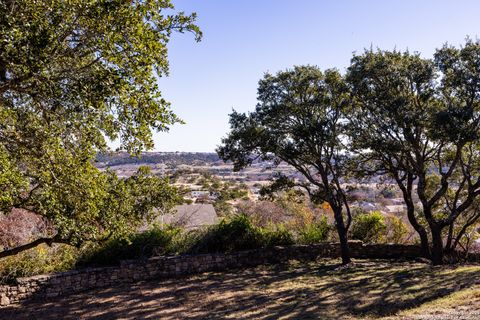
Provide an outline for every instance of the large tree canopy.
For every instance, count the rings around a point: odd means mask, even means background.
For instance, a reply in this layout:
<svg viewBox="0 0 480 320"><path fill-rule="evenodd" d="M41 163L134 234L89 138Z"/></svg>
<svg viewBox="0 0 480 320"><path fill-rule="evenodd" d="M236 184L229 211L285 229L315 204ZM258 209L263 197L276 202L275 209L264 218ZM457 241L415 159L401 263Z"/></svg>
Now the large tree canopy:
<svg viewBox="0 0 480 320"><path fill-rule="evenodd" d="M436 51L434 59L423 59L417 54L382 51L375 52L369 51L353 57L347 76L353 91L353 111L350 115L351 137L360 158L374 174L385 173L394 179L402 191L407 208L408 218L420 237L425 256L431 256L434 263L442 263L444 250L454 250L461 238L479 217L475 201L480 192L480 143L480 43L468 41L462 49L446 46Z"/></svg>
<svg viewBox="0 0 480 320"><path fill-rule="evenodd" d="M120 230L123 222L136 221L137 209L144 215L151 211L152 205L169 206L175 196L165 181L150 177L145 172L126 180L118 180L111 172L101 172L92 164L96 153L108 150L106 139L119 140L122 147L133 154L152 147L152 130L167 130L169 125L180 121L171 111L168 103L161 96L156 79L168 73L167 44L173 32L192 32L198 41L202 35L194 23L195 15L175 13L169 0L134 1L112 0L84 1L80 0L60 1L47 0L31 1L0 0L0 210L7 213L11 207L24 207L46 217L53 222L58 231L57 240L76 243L83 239L94 238L110 230ZM148 185L158 190L149 191Z"/></svg>
<svg viewBox="0 0 480 320"><path fill-rule="evenodd" d="M7 142L15 138L8 135L24 118L28 118L28 127L21 128L24 135L32 129L36 134L39 125L45 127L45 134L58 135L64 140L78 144L84 140L86 145L105 148L104 136L114 139L119 138L125 148L131 151L152 147L151 129L163 130L179 119L170 111L168 103L162 99L155 78L168 73L167 44L173 31L192 31L199 40L200 33L197 27L193 24L195 17L182 14L165 15L165 10L174 8L167 0L137 1L108 0L88 1L75 0L65 1L27 1L1 0L0 5L0 90L2 126L9 130L2 130L1 140Z"/></svg>
<svg viewBox="0 0 480 320"><path fill-rule="evenodd" d="M297 186L306 189L313 201L321 202L328 201L334 213L337 228L342 247L342 257L344 264L350 261L347 240L347 233L351 218L346 196L341 184L341 180L348 170L344 165L347 157L344 142L344 112L348 107L349 97L347 88L340 74L334 70L321 71L315 66L300 66L290 70L280 72L276 75L266 74L259 83L258 94L258 103L255 111L249 114L234 112L230 115L231 131L217 151L223 160L232 160L237 170L249 165L257 157L273 160L277 163L283 161L291 165L304 176L305 181L293 181L280 177L276 184L283 183L290 187Z"/></svg>

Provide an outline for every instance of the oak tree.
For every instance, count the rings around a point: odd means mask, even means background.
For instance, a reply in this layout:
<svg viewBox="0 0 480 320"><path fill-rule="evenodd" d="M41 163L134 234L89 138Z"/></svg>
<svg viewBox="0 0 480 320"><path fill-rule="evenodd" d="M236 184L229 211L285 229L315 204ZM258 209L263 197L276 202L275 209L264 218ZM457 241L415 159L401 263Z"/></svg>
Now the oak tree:
<svg viewBox="0 0 480 320"><path fill-rule="evenodd" d="M406 205L408 219L419 235L424 256L431 257L434 264L441 264L444 259L444 253L455 249L464 233L479 217L474 205L480 192L480 153L479 149L480 119L480 46L479 42L467 41L464 47L460 49L448 46L437 50L433 59L426 59L408 52L369 51L353 57L347 78L352 88L353 108L349 118L350 136L356 153L366 166L366 172L373 174L383 173L392 178L401 190Z"/></svg>
<svg viewBox="0 0 480 320"><path fill-rule="evenodd" d="M300 187L306 190L313 201L319 203L328 202L333 211L341 247L343 264L350 263L347 235L351 220L351 215L342 181L348 169L344 165L347 158L344 135L344 113L348 106L348 91L341 75L335 70L320 71L316 66L298 66L293 69L280 72L275 75L267 74L260 80L258 90L258 103L254 112L246 114L234 111L230 116L231 129L227 137L222 140L222 145L216 150L222 159L233 161L235 171L250 165L257 157L278 164L282 161L292 166L305 178L300 181L280 177L276 182L276 187L282 184L291 187Z"/></svg>
<svg viewBox="0 0 480 320"><path fill-rule="evenodd" d="M169 0L108 0L88 1L76 0L62 1L44 0L32 1L0 0L0 213L7 213L14 207L25 208L45 217L53 223L57 233L46 239L38 239L25 248L41 243L62 242L78 244L86 240L96 240L135 226L142 219L150 215L154 206L165 208L171 207L176 195L166 181L152 176L143 170L136 176L121 180L111 172L102 172L93 165L96 153L108 151L107 139L120 141L120 147L133 154L153 147L152 130L167 130L169 125L180 121L171 110L169 103L162 98L156 79L168 73L167 44L173 32L192 32L198 41L202 35L195 23L195 16L176 12ZM17 253L21 248L0 252L0 256Z"/></svg>

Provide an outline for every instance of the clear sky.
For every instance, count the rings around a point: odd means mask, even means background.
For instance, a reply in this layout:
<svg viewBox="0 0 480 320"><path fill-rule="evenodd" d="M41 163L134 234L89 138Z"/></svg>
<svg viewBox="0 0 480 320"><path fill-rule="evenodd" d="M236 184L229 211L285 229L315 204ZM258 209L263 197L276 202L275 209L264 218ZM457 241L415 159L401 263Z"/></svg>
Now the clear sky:
<svg viewBox="0 0 480 320"><path fill-rule="evenodd" d="M172 0L177 9L188 13L197 11L199 24L205 36L199 44L195 42L191 34L174 35L169 46L170 76L158 81L164 97L171 102L173 111L187 122L183 125L176 125L167 133L155 133L155 151L198 151L213 152L228 131L228 115L233 108L240 111L252 111L256 103L256 91L258 81L266 71L273 73L296 65L307 64L316 65L323 69L334 67L343 72L348 65L353 52L360 52L365 48L394 49L416 51L429 58L436 48L447 42L454 45L461 45L467 35L474 39L480 37L480 0L473 0L324 0Z"/></svg>

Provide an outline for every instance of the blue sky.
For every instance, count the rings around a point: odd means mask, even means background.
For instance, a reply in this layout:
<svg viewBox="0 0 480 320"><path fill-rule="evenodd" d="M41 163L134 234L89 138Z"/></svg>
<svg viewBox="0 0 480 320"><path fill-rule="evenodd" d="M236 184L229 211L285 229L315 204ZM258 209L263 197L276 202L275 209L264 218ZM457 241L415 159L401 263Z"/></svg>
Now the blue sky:
<svg viewBox="0 0 480 320"><path fill-rule="evenodd" d="M307 64L316 65L323 69L334 67L343 72L348 65L353 52L360 52L365 48L394 49L416 51L429 58L436 48L447 42L454 45L461 45L466 37L480 38L480 1L454 0L449 1L439 0L329 0L173 0L176 9L188 13L197 11L199 24L205 36L198 44L190 34L174 35L169 46L170 76L158 80L164 97L171 102L173 111L187 123L173 126L168 133L155 133L155 151L198 151L212 152L228 132L228 115L233 108L240 111L251 111L255 108L257 83L266 71L273 73L296 65Z"/></svg>

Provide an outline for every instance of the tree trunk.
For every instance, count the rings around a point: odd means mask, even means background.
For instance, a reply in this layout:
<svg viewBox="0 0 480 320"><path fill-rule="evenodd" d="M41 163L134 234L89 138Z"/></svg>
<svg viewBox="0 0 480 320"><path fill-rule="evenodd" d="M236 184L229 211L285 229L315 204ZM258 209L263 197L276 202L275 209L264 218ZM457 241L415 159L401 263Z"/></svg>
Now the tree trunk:
<svg viewBox="0 0 480 320"><path fill-rule="evenodd" d="M454 221L452 221L449 225L447 240L445 246L445 252L453 251L451 250L453 243L453 237L454 225Z"/></svg>
<svg viewBox="0 0 480 320"><path fill-rule="evenodd" d="M418 230L416 230L419 235L420 238L421 252L423 258L430 259L431 257L430 247L429 244L427 232L422 228Z"/></svg>
<svg viewBox="0 0 480 320"><path fill-rule="evenodd" d="M348 230L346 229L342 213L342 208L337 208L333 210L334 212L334 216L336 223L336 227L340 242L341 253L342 263L344 265L348 264L351 262L350 253L348 242L348 238L347 234Z"/></svg>
<svg viewBox="0 0 480 320"><path fill-rule="evenodd" d="M431 258L428 236L427 232L423 226L419 224L415 216L414 211L413 202L407 202L407 216L410 223L418 234L420 239L422 257L429 259Z"/></svg>
<svg viewBox="0 0 480 320"><path fill-rule="evenodd" d="M415 206L414 202L412 198L413 186L414 179L412 174L408 174L406 184L397 176L395 178L400 189L401 189L407 209L407 216L410 223L419 236L421 245L421 253L423 258L429 259L431 258L430 249L427 232L424 227L420 224L415 216Z"/></svg>
<svg viewBox="0 0 480 320"><path fill-rule="evenodd" d="M434 265L439 265L443 264L444 256L444 250L443 246L442 233L441 235L442 228L441 228L437 226L433 226L432 228L431 226L432 241L432 245L431 260Z"/></svg>
<svg viewBox="0 0 480 320"><path fill-rule="evenodd" d="M50 246L54 243L58 243L69 244L68 242L64 241L55 236L56 237L48 238L40 238L35 240L31 242L11 249L5 250L0 252L0 259L3 258L10 256L16 255L21 252L34 248L42 244L46 244Z"/></svg>

